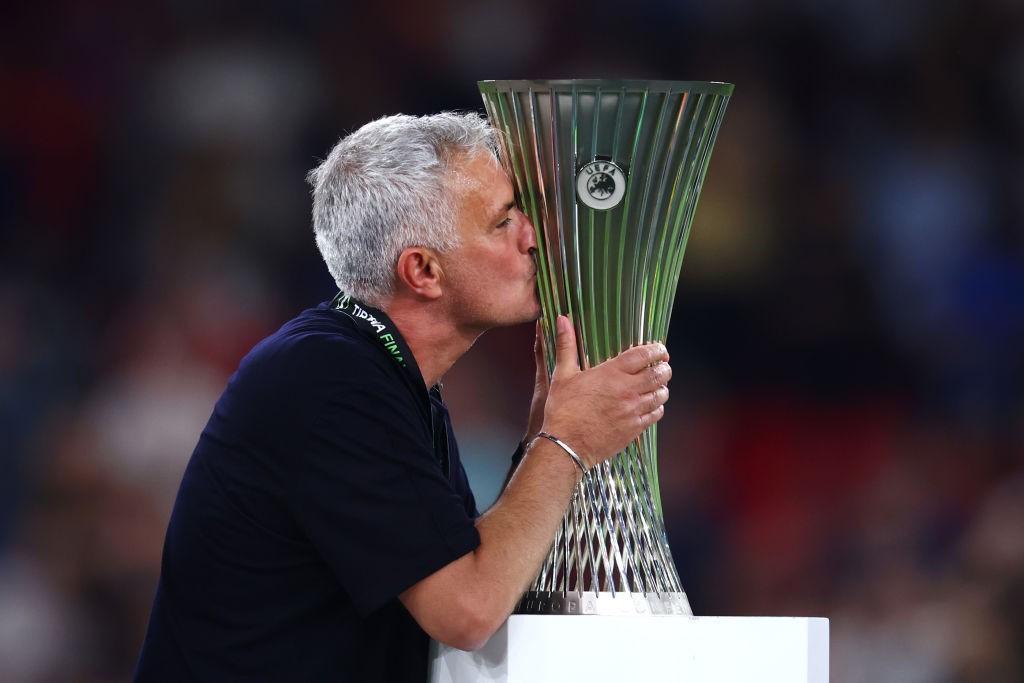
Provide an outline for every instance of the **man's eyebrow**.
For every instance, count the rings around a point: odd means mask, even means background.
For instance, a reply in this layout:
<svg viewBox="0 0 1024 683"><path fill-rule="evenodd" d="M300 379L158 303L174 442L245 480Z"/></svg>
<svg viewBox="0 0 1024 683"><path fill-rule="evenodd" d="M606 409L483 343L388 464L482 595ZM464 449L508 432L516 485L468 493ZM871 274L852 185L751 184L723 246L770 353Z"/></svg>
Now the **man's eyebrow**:
<svg viewBox="0 0 1024 683"><path fill-rule="evenodd" d="M493 213L493 217L497 218L506 213L516 206L516 202L514 198Z"/></svg>

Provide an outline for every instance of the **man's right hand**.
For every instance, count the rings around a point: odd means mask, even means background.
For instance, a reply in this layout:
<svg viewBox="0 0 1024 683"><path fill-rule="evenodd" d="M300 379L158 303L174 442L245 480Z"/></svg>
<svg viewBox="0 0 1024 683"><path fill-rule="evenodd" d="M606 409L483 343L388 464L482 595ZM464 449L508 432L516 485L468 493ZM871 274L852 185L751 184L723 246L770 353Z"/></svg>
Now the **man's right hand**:
<svg viewBox="0 0 1024 683"><path fill-rule="evenodd" d="M600 364L584 371L580 371L574 330L567 316L557 318L556 359L545 408L543 430L563 440L591 467L610 458L623 449L647 428L662 418L669 393L667 386L672 374L667 350L660 342L631 348Z"/></svg>

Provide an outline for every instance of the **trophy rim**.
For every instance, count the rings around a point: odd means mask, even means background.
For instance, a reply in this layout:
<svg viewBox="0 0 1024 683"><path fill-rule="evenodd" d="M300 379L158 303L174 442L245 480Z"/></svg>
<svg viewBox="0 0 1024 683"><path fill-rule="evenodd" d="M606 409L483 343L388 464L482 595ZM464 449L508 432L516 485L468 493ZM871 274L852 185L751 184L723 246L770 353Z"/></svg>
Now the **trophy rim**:
<svg viewBox="0 0 1024 683"><path fill-rule="evenodd" d="M501 91L547 91L565 88L600 88L610 90L674 92L690 92L728 96L733 93L734 84L725 82L711 81L687 81L632 79L515 79L509 80L490 79L478 81L477 85L482 93L495 93Z"/></svg>

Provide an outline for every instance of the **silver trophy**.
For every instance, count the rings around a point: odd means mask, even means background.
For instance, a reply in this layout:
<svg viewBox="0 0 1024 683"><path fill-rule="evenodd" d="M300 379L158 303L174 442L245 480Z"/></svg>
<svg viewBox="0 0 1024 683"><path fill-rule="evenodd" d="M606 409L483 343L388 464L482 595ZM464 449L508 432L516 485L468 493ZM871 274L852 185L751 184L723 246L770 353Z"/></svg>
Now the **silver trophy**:
<svg viewBox="0 0 1024 683"><path fill-rule="evenodd" d="M710 82L554 80L546 81L482 81L479 86L491 124L500 132L502 161L513 180L519 204L537 229L538 284L549 373L553 370L555 318L562 313L573 319L582 368L594 366L634 345L656 341L665 342L685 248L709 159L733 86ZM590 471L579 485L542 569L516 608L519 614L692 614L668 547L657 475L657 428L655 424L615 457Z"/></svg>

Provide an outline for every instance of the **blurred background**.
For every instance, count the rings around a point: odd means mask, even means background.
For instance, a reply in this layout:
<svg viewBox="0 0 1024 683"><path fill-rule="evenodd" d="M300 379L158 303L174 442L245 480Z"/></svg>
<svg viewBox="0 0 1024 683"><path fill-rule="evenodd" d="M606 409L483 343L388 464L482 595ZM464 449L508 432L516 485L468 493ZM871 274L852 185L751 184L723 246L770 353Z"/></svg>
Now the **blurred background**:
<svg viewBox="0 0 1024 683"><path fill-rule="evenodd" d="M0 389L0 681L128 681L141 642L156 582L164 530L183 467L226 379L251 345L302 309L332 297L334 287L314 247L304 175L345 132L383 114L483 108L474 81L484 78L627 77L729 81L737 85L714 152L685 261L669 341L676 378L661 432L661 479L671 546L696 613L718 615L816 615L831 618L833 682L1020 682L1024 677L1024 6L1019 0L755 0L440 2L430 4L302 2L58 2L9 5L0 13ZM481 505L491 502L524 426L532 383L531 326L492 332L446 377L446 395Z"/></svg>

